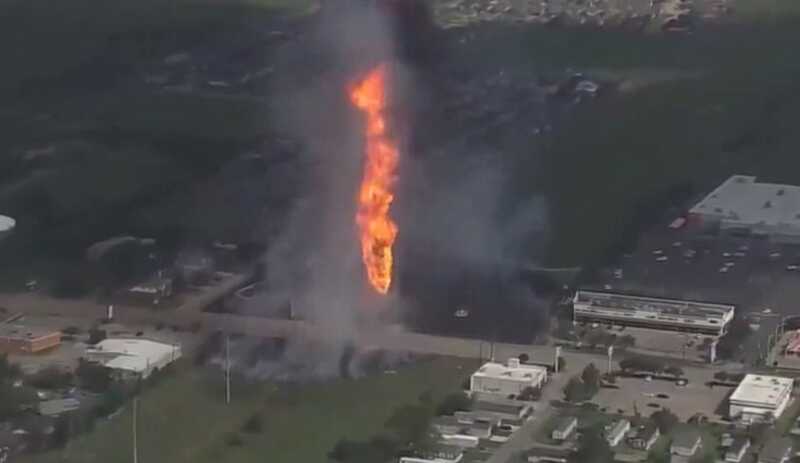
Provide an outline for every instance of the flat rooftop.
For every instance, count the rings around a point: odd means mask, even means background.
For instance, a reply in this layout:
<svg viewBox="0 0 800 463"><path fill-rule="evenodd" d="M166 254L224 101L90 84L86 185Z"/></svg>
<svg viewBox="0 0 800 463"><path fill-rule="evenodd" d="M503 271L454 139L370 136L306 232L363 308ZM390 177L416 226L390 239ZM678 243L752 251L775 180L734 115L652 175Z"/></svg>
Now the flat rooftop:
<svg viewBox="0 0 800 463"><path fill-rule="evenodd" d="M781 394L787 390L791 390L794 380L790 378L752 374L747 374L731 396L729 400L733 402L738 401L758 404L762 404L766 406L777 406L781 398Z"/></svg>
<svg viewBox="0 0 800 463"><path fill-rule="evenodd" d="M40 327L36 327L14 324L0 324L0 338L20 340L31 340L58 333L59 331Z"/></svg>
<svg viewBox="0 0 800 463"><path fill-rule="evenodd" d="M588 305L614 309L622 311L647 311L655 313L670 314L701 318L724 318L735 310L735 305L715 303L662 298L587 290L578 290L573 300L574 302Z"/></svg>
<svg viewBox="0 0 800 463"><path fill-rule="evenodd" d="M496 378L520 381L530 381L541 376L547 374L547 370L544 366L520 364L517 362L510 361L506 364L494 362L488 362L481 366L473 375L473 377L479 377Z"/></svg>
<svg viewBox="0 0 800 463"><path fill-rule="evenodd" d="M698 203L689 210L690 214L711 215L730 222L739 223L743 225L767 225L773 227L782 227L793 228L800 227L800 186L756 182L756 176L734 175L729 178Z"/></svg>

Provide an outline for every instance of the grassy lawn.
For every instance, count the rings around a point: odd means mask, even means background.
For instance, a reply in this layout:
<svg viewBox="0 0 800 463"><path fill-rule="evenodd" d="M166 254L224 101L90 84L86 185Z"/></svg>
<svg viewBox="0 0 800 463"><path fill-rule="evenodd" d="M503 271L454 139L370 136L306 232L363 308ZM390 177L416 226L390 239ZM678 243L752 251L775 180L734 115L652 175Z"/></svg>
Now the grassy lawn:
<svg viewBox="0 0 800 463"><path fill-rule="evenodd" d="M476 364L464 360L440 358L400 369L397 374L376 376L357 380L340 380L322 384L279 387L273 384L262 383L244 387L234 383L232 404L225 406L220 381L210 381L207 373L191 369L187 365L144 394L139 401L139 457L145 461L161 461L173 463L236 462L263 462L268 455L270 463L324 463L328 451L342 438L367 439L380 432L385 422L396 407L416 402L422 393L430 391L435 399L459 389L462 381ZM131 451L131 411L127 408L109 422L98 421L94 432L78 438L62 451L34 456L21 460L28 463L82 463L127 461ZM249 434L241 431L242 424L256 412L261 413L264 425L261 433ZM228 446L227 439L237 432L243 441L241 446Z"/></svg>

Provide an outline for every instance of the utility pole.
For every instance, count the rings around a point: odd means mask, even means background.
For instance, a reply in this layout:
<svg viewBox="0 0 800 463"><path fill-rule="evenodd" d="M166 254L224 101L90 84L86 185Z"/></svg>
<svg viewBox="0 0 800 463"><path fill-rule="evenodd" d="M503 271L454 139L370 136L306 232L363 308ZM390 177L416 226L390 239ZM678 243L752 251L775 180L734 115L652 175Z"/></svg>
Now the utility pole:
<svg viewBox="0 0 800 463"><path fill-rule="evenodd" d="M226 404L230 404L231 397L230 380L230 345L229 340L230 338L228 334L226 334L225 343L226 358L225 365L226 391Z"/></svg>
<svg viewBox="0 0 800 463"><path fill-rule="evenodd" d="M133 402L132 422L133 450L133 463L138 463L138 449L137 426L137 419L138 397L134 395Z"/></svg>

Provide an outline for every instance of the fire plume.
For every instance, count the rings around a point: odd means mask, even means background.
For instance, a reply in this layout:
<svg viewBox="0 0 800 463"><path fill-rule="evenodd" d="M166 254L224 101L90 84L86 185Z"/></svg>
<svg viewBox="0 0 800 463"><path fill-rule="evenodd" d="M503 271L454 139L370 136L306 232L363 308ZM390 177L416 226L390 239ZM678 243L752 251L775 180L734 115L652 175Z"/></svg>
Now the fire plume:
<svg viewBox="0 0 800 463"><path fill-rule="evenodd" d="M358 206L356 217L356 223L359 231L363 261L370 284L379 293L386 294L391 286L393 259L392 248L398 232L397 226L388 213L394 197L392 190L394 184L399 153L397 145L388 132L386 116L387 108L387 66L383 64L374 68L351 88L350 101L365 115L365 159L362 180L357 198Z"/></svg>

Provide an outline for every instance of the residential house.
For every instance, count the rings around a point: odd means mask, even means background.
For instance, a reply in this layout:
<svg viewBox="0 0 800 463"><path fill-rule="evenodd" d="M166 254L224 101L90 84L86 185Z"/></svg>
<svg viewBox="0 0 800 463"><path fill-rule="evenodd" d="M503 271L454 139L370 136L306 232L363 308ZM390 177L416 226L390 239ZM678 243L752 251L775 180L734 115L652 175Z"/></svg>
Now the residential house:
<svg viewBox="0 0 800 463"><path fill-rule="evenodd" d="M527 452L527 461L530 463L567 463L572 451L567 449L563 449L552 447L534 447Z"/></svg>
<svg viewBox="0 0 800 463"><path fill-rule="evenodd" d="M772 438L766 442L761 450L758 454L758 463L784 463L788 462L792 455L793 443L789 437Z"/></svg>
<svg viewBox="0 0 800 463"><path fill-rule="evenodd" d="M657 426L653 424L649 424L640 426L632 432L628 440L629 445L633 448L639 450L649 451L658 439L660 436L660 432Z"/></svg>
<svg viewBox="0 0 800 463"><path fill-rule="evenodd" d="M736 437L724 455L724 461L730 463L740 463L742 459L751 445L750 439L746 437Z"/></svg>
<svg viewBox="0 0 800 463"><path fill-rule="evenodd" d="M624 419L620 419L606 426L604 430L604 436L610 447L616 447L622 440L630 429L630 422Z"/></svg>
<svg viewBox="0 0 800 463"><path fill-rule="evenodd" d="M578 426L578 422L577 418L569 416L564 416L558 418L552 431L551 436L552 439L558 441L563 441L569 438L576 430Z"/></svg>
<svg viewBox="0 0 800 463"><path fill-rule="evenodd" d="M457 446L442 444L434 446L417 456L409 457L402 457L399 459L399 463L458 463L463 460L464 453L464 449Z"/></svg>
<svg viewBox="0 0 800 463"><path fill-rule="evenodd" d="M45 416L56 416L80 409L80 400L73 398L63 398L61 399L48 400L39 402L38 409L39 414Z"/></svg>
<svg viewBox="0 0 800 463"><path fill-rule="evenodd" d="M530 403L526 402L508 399L498 399L490 400L477 400L474 404L474 409L479 412L491 414L500 419L523 419L530 415L533 411L533 407Z"/></svg>
<svg viewBox="0 0 800 463"><path fill-rule="evenodd" d="M671 463L686 463L698 452L702 445L702 439L700 433L692 429L685 429L679 431L675 436L670 447Z"/></svg>

